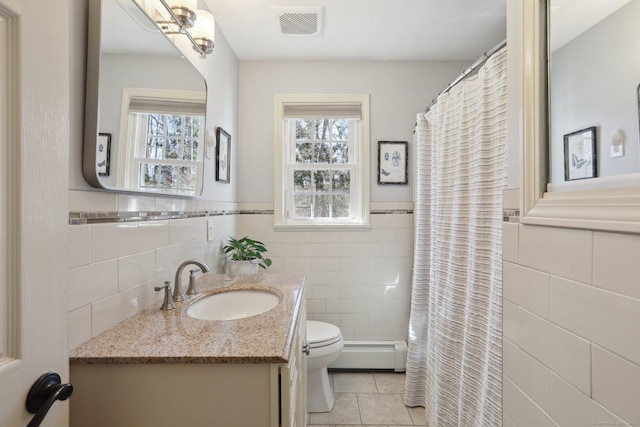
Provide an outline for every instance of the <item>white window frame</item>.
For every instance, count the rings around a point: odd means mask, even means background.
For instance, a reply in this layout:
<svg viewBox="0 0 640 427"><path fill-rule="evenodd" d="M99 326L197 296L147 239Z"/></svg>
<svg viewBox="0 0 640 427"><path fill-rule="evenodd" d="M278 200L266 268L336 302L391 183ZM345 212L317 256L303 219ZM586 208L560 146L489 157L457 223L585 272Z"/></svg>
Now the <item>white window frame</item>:
<svg viewBox="0 0 640 427"><path fill-rule="evenodd" d="M369 216L370 182L369 94L276 94L274 100L274 229L278 231L297 230L319 231L324 230L370 230ZM293 171L295 151L291 146L295 138L287 138L289 133L285 117L285 106L290 105L306 105L315 106L338 107L345 105L359 104L361 109L361 119L357 121L354 129L357 140L354 155L353 173L351 177L351 218L320 218L298 219L289 216L293 189Z"/></svg>

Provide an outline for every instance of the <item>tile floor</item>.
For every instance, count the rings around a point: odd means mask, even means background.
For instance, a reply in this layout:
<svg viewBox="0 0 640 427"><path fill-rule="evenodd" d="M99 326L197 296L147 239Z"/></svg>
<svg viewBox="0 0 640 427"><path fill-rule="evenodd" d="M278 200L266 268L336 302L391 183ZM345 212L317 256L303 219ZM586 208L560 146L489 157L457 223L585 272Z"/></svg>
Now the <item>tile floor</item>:
<svg viewBox="0 0 640 427"><path fill-rule="evenodd" d="M426 426L424 408L409 408L404 405L403 398L405 383L405 373L354 373L332 372L330 376L336 400L332 412L310 414L308 427L334 427L369 426L374 427Z"/></svg>

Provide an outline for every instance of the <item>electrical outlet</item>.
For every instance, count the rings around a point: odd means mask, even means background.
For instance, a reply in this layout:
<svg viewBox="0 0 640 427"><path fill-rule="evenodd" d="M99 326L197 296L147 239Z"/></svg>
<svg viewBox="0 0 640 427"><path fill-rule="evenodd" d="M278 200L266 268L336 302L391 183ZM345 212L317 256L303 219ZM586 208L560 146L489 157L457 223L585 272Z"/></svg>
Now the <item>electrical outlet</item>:
<svg viewBox="0 0 640 427"><path fill-rule="evenodd" d="M213 220L209 219L208 221L207 219L207 241L213 241L214 237L214 229Z"/></svg>

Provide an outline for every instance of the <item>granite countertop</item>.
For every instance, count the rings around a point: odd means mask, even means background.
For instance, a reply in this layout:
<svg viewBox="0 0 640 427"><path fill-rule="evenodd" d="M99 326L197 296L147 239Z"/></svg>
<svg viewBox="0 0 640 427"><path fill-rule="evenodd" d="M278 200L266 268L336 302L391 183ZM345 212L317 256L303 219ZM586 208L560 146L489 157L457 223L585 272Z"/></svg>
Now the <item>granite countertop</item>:
<svg viewBox="0 0 640 427"><path fill-rule="evenodd" d="M70 354L70 364L131 364L154 363L281 363L288 362L294 337L294 331L302 301L305 279L302 274L272 273L234 276L208 273L200 276L196 281L201 293L181 303L176 303L176 309L165 311L154 308L142 311L76 348ZM236 320L210 321L191 318L186 312L191 304L203 297L232 289L254 289L270 291L280 296L281 302L273 309L259 315Z"/></svg>

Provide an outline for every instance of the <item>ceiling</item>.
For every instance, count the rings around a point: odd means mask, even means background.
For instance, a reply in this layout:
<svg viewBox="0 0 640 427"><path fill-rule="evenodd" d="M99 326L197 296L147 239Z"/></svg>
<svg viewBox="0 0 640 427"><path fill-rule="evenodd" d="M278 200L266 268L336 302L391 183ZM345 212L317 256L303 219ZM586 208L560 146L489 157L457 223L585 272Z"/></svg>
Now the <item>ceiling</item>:
<svg viewBox="0 0 640 427"><path fill-rule="evenodd" d="M240 61L265 60L306 60L439 61L473 61L506 38L506 0L203 0L215 17L216 23ZM270 6L323 6L322 24L319 29L319 34L311 36L281 35L276 15Z"/></svg>
<svg viewBox="0 0 640 427"><path fill-rule="evenodd" d="M558 49L579 35L629 2L631 0L551 0L550 7L550 20L551 26L550 33L551 41L550 46L552 52Z"/></svg>

